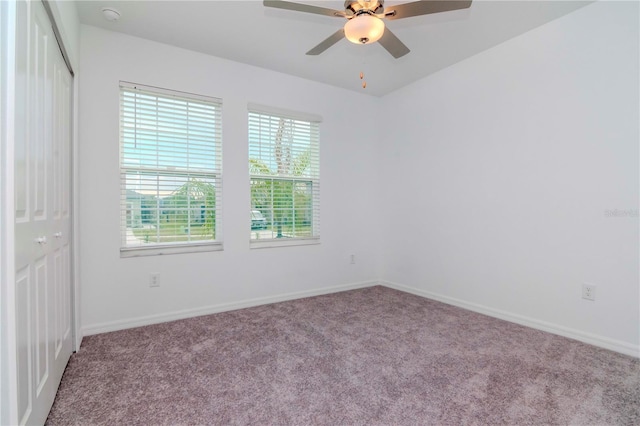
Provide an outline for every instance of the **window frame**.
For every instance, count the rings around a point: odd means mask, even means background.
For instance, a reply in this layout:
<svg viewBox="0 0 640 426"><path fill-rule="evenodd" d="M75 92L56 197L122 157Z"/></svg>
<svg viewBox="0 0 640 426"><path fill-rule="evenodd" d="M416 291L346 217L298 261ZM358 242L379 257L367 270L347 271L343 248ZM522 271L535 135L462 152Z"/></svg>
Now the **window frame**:
<svg viewBox="0 0 640 426"><path fill-rule="evenodd" d="M119 81L119 140L120 222L119 226L120 238L120 258L133 257L223 250L222 217L222 143L222 100L217 98L123 81ZM204 104L213 108L212 135L215 144L211 149L207 148L206 153L213 156L213 164L207 165L206 170L177 164L162 166L132 166L125 156L125 124L124 119L125 93L142 93L162 99L176 99L189 102ZM130 201L127 196L127 179L134 175L144 175L168 178L177 181L195 179L212 181L215 189L214 200L215 206L210 210L199 207L204 218L205 211L213 211L215 224L213 230L214 239L208 240L178 241L136 245L127 245L127 231L130 218L128 212ZM189 229L193 226L191 210L195 212L197 207L189 205L181 208L187 211ZM194 148L177 146L176 152L183 152L187 155L192 154ZM160 222L161 207L159 203L155 208L157 226ZM155 121L166 124L176 117L171 115L168 121ZM192 136L188 131L182 136L188 138ZM156 152L161 150L160 146L155 146Z"/></svg>
<svg viewBox="0 0 640 426"><path fill-rule="evenodd" d="M253 204L252 181L257 180L267 180L295 182L302 182L310 184L311 210L311 236L284 238L254 238L254 231L249 220L250 237L249 235L250 247L252 249L295 246L320 244L320 212L321 204L320 189L321 185L320 160L320 125L322 121L322 117L318 115L294 111L257 104L249 103L247 111L247 132L248 160L251 160L252 144L251 135L252 119L251 115L255 114L269 117L309 123L311 134L316 136L310 140L311 171L309 176L295 176L291 174L282 175L274 174L260 174L251 172L251 167L249 162L249 183L250 201L249 210L255 210Z"/></svg>

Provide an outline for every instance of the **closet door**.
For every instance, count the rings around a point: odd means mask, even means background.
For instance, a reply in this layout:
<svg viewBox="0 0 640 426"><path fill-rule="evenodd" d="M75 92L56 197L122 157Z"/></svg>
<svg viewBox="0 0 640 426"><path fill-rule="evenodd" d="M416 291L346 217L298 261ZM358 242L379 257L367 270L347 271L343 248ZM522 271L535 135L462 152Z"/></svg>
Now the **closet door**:
<svg viewBox="0 0 640 426"><path fill-rule="evenodd" d="M62 58L49 20L41 1L21 1L17 3L16 114L15 167L15 270L18 401L18 418L20 423L44 423L56 393L63 372L72 351L71 315L70 236L70 139L71 77Z"/></svg>

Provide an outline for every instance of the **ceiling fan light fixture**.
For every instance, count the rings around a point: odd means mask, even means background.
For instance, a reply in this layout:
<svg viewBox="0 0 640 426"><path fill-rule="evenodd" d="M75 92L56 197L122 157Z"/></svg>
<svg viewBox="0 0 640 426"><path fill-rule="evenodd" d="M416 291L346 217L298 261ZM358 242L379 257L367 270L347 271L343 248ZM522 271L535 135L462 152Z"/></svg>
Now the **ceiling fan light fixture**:
<svg viewBox="0 0 640 426"><path fill-rule="evenodd" d="M361 14L351 19L345 24L344 29L345 37L354 44L367 44L376 42L381 38L384 32L385 28L384 22L380 19L374 16L367 14Z"/></svg>

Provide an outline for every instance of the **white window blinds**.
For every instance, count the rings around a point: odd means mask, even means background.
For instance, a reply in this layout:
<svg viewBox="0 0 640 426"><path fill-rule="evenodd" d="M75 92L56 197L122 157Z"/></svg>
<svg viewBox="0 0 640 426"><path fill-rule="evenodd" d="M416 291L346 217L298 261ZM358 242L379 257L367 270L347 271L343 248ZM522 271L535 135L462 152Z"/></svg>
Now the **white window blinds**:
<svg viewBox="0 0 640 426"><path fill-rule="evenodd" d="M249 162L251 189L251 240L289 240L318 239L320 234L320 181L319 158L319 121L312 121L289 115L259 111L250 109L248 116L249 154Z"/></svg>
<svg viewBox="0 0 640 426"><path fill-rule="evenodd" d="M221 100L126 83L121 83L120 94L120 160L121 182L121 228L122 250L218 244L220 240L222 148L221 131Z"/></svg>

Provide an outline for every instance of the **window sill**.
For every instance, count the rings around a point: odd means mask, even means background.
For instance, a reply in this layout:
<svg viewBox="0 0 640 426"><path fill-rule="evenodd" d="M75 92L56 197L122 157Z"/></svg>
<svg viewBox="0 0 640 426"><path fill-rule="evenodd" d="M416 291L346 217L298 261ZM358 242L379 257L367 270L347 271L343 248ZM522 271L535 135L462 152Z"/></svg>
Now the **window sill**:
<svg viewBox="0 0 640 426"><path fill-rule="evenodd" d="M161 246L157 245L149 247L134 247L120 248L120 257L123 258L163 255L181 254L202 252L219 251L223 250L222 242L211 243L210 241L206 243L196 244L189 244L179 245L173 244L165 246Z"/></svg>
<svg viewBox="0 0 640 426"><path fill-rule="evenodd" d="M250 248L253 249L271 248L282 247L300 246L307 245L316 245L320 244L320 240L319 236L314 238L303 238L281 239L270 239L250 240Z"/></svg>

